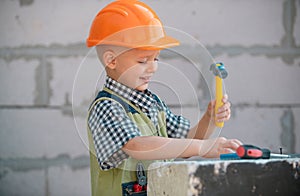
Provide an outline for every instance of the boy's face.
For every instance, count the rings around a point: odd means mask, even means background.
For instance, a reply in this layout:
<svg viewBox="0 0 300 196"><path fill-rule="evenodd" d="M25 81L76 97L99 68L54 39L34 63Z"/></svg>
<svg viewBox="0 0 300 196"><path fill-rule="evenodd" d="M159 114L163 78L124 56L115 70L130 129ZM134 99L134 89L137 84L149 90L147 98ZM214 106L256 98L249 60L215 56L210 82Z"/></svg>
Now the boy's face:
<svg viewBox="0 0 300 196"><path fill-rule="evenodd" d="M114 79L123 84L134 89L141 91L143 91L147 89L151 78L157 70L158 66L157 64L158 58L160 51L158 50L147 50L135 49L131 49L116 57L115 60L116 65L113 71Z"/></svg>

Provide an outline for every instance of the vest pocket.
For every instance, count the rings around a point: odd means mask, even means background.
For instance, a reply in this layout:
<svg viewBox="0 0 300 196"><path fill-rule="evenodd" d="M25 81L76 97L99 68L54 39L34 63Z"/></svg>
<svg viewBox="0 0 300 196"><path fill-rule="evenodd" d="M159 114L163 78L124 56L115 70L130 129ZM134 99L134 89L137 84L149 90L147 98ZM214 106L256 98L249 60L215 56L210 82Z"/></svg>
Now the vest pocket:
<svg viewBox="0 0 300 196"><path fill-rule="evenodd" d="M147 196L147 185L143 186L140 186L137 181L135 181L133 182L123 183L122 186L122 196Z"/></svg>

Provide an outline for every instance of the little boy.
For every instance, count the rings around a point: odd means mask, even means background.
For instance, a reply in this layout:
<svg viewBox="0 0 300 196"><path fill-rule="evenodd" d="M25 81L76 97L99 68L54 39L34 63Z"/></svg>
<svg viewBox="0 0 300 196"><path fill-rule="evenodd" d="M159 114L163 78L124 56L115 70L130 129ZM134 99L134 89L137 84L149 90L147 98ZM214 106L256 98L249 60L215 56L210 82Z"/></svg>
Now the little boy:
<svg viewBox="0 0 300 196"><path fill-rule="evenodd" d="M229 120L230 116L230 104L226 95L223 99L224 104L215 115L213 111L215 101L210 102L206 111L196 127L191 128L188 120L183 117L173 114L167 106L152 92L148 90L148 85L153 75L158 68L157 63L160 50L180 44L177 40L166 35L160 20L152 9L145 4L135 0L119 0L111 3L101 10L94 19L87 42L88 47L96 46L97 53L100 61L105 67L107 75L105 86L103 90L99 92L89 111L88 120L88 130L91 160L92 195L128 195L134 192L146 195L146 172L148 165L156 160L164 160L197 156L208 157L217 157L222 153L228 153L233 151L242 143L236 139L228 140L222 137L214 139L207 139L214 130L214 120L222 122Z"/></svg>

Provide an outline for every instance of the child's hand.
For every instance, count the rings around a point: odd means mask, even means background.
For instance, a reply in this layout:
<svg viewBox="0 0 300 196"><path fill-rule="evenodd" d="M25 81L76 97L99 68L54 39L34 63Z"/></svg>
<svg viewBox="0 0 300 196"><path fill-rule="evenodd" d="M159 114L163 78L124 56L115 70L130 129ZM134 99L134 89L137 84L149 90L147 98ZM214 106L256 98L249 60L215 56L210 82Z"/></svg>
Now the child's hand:
<svg viewBox="0 0 300 196"><path fill-rule="evenodd" d="M231 116L231 108L230 110L231 105L229 101L228 100L228 96L229 95L225 94L222 100L224 104L223 106L219 108L217 114L215 114L214 110L216 102L217 101L211 101L208 105L206 114L211 118L212 116L213 118L213 119L218 121L219 122L224 122L229 120Z"/></svg>
<svg viewBox="0 0 300 196"><path fill-rule="evenodd" d="M206 139L208 140L203 140L203 145L200 146L200 149L199 156L207 158L219 158L220 154L234 153L239 146L242 145L242 142L236 139L227 139L223 137L217 137L219 138Z"/></svg>

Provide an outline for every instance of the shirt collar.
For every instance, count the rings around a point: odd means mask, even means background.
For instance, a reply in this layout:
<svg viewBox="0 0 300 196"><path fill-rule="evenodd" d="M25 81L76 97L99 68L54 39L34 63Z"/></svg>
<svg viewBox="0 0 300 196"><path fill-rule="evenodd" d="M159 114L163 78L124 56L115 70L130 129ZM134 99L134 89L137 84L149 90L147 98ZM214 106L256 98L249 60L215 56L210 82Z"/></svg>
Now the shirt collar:
<svg viewBox="0 0 300 196"><path fill-rule="evenodd" d="M120 83L113 79L108 76L107 75L105 87L111 90L115 93L130 101L134 104L138 106L147 110L150 110L154 103L156 103L155 98L154 100L153 95L147 88L144 92L133 89Z"/></svg>

